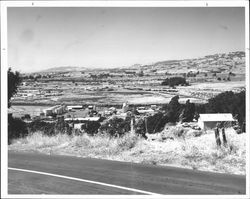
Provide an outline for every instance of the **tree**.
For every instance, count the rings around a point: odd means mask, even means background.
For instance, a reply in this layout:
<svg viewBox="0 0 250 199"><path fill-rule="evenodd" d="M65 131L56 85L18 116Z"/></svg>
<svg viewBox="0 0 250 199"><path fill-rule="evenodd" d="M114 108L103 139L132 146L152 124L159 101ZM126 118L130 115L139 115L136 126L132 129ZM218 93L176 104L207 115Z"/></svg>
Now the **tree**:
<svg viewBox="0 0 250 199"><path fill-rule="evenodd" d="M181 110L181 106L178 101L179 100L179 96L177 94L176 96L172 98L167 107L167 117L169 122L176 122L178 121Z"/></svg>
<svg viewBox="0 0 250 199"><path fill-rule="evenodd" d="M188 85L188 83L187 83L185 78L181 77L170 77L172 78L167 78L160 84L163 85L167 85L171 87L173 87L177 85Z"/></svg>
<svg viewBox="0 0 250 199"><path fill-rule="evenodd" d="M22 119L14 118L13 119L12 114L8 114L8 144L11 144L12 139L14 139L25 136L28 134L26 123L21 120ZM13 72L10 67L8 70L8 108L12 107L11 106L10 100L13 95L17 92L18 87L21 83L22 79L19 72Z"/></svg>
<svg viewBox="0 0 250 199"><path fill-rule="evenodd" d="M19 72L13 72L10 67L8 70L8 109L11 105L10 100L13 95L17 93L18 86L21 84L22 80L22 79Z"/></svg>
<svg viewBox="0 0 250 199"><path fill-rule="evenodd" d="M193 121L195 113L195 107L194 103L190 103L190 100L187 100L185 106L186 107L182 110L182 114L180 116L181 121L184 122L189 122Z"/></svg>
<svg viewBox="0 0 250 199"><path fill-rule="evenodd" d="M207 113L232 113L234 117L236 117L237 118L240 125L240 126L244 126L243 124L245 123L246 119L246 100L245 91L241 91L240 93L235 93L231 91L227 91L218 95L213 98L209 99L208 103L204 105Z"/></svg>

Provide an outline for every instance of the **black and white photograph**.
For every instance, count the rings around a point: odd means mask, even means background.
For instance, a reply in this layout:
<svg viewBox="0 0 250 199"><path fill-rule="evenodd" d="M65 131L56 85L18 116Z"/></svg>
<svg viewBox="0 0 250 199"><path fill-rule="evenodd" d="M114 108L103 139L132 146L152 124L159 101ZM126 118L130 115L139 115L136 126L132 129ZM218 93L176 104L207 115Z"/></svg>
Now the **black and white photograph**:
<svg viewBox="0 0 250 199"><path fill-rule="evenodd" d="M167 1L84 1L80 2L68 1L2 1L1 6L1 163L2 198L93 198L97 197L138 198L191 198L196 197L249 198L249 35L249 1L223 1L219 3L212 1L191 1L187 2Z"/></svg>

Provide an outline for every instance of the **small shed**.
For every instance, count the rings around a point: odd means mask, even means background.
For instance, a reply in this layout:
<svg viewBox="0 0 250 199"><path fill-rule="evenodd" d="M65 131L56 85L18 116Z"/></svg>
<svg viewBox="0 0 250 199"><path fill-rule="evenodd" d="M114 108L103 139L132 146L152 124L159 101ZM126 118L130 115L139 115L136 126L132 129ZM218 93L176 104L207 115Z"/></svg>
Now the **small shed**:
<svg viewBox="0 0 250 199"><path fill-rule="evenodd" d="M210 114L200 114L200 116L198 120L198 125L201 129L206 130L215 128L217 123L220 122L231 122L235 121L231 113L212 113Z"/></svg>

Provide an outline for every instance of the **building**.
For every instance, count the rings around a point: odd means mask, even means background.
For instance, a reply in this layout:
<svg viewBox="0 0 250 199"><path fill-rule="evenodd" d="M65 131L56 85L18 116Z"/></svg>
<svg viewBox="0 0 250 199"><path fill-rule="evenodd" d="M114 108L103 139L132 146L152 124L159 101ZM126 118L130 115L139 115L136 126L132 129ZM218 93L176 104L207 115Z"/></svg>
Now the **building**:
<svg viewBox="0 0 250 199"><path fill-rule="evenodd" d="M71 122L80 122L93 121L97 122L100 121L100 117L85 117L83 118L65 118L64 121Z"/></svg>
<svg viewBox="0 0 250 199"><path fill-rule="evenodd" d="M69 110L69 111L73 109L83 109L83 106L81 105L75 105L73 106L67 106L67 110Z"/></svg>
<svg viewBox="0 0 250 199"><path fill-rule="evenodd" d="M200 116L198 120L198 125L201 129L206 130L215 128L217 123L220 122L231 122L235 121L231 113L213 113L211 114L200 114Z"/></svg>
<svg viewBox="0 0 250 199"><path fill-rule="evenodd" d="M64 105L58 105L51 107L43 110L43 112L45 115L46 116L52 116L53 114L60 115L66 112L66 106Z"/></svg>

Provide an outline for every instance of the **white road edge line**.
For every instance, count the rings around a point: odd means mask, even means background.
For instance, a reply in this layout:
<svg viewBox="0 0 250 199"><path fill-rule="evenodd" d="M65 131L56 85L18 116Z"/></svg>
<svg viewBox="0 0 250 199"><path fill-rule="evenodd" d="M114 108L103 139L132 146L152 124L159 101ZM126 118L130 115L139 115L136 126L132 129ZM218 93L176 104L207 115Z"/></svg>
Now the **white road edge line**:
<svg viewBox="0 0 250 199"><path fill-rule="evenodd" d="M61 175L50 173L37 171L33 170L29 170L16 168L8 167L9 170L20 171L25 172L38 174L50 176L61 178L72 180L83 182L95 184L100 185L111 187L112 187L125 190L141 193L145 194L154 195L161 195L161 194L145 191L137 189L125 187L111 184L105 183L100 182L96 181L87 180L79 178L72 177Z"/></svg>

